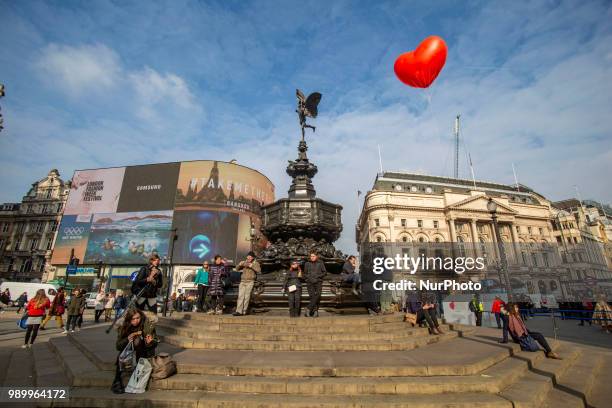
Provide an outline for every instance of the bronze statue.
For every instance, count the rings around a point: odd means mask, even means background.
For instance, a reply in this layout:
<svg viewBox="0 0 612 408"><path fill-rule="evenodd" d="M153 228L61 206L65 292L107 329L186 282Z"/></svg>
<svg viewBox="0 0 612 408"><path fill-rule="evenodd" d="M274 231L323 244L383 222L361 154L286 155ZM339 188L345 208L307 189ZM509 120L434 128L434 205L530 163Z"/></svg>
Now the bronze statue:
<svg viewBox="0 0 612 408"><path fill-rule="evenodd" d="M316 118L318 113L317 108L322 96L321 93L317 92L312 93L306 98L304 94L298 89L296 89L296 94L298 101L298 106L296 110L298 114L299 119L302 133L302 141L304 141L305 133L305 128L311 128L315 133L316 127L306 124L306 117Z"/></svg>

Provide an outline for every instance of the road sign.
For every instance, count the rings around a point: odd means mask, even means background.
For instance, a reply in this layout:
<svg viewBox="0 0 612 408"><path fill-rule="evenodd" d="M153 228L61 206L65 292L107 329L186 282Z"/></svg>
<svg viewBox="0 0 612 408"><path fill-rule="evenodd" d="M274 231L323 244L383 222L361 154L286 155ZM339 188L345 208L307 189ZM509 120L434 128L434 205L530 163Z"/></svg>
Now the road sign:
<svg viewBox="0 0 612 408"><path fill-rule="evenodd" d="M77 267L79 267L75 264L68 264L66 268L67 275L76 275L77 271Z"/></svg>

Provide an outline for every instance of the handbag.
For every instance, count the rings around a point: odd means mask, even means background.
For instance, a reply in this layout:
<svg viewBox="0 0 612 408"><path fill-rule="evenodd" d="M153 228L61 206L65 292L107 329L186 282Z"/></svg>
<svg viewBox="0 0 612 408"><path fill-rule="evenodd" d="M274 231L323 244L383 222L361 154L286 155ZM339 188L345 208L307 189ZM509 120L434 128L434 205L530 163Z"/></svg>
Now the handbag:
<svg viewBox="0 0 612 408"><path fill-rule="evenodd" d="M147 384L152 371L152 367L150 362L145 358L140 358L133 373L132 374L128 383L125 389L125 393L145 393Z"/></svg>
<svg viewBox="0 0 612 408"><path fill-rule="evenodd" d="M128 370L136 366L136 354L134 350L134 346L131 340L120 354L118 358L118 363L121 370Z"/></svg>
<svg viewBox="0 0 612 408"><path fill-rule="evenodd" d="M167 378L177 373L177 369L176 364L168 353L160 353L152 358L151 361L152 369L151 378L155 380L159 380Z"/></svg>
<svg viewBox="0 0 612 408"><path fill-rule="evenodd" d="M29 316L27 310L23 315L17 322L18 327L19 327L22 329L27 329L27 320Z"/></svg>
<svg viewBox="0 0 612 408"><path fill-rule="evenodd" d="M409 323L413 325L414 327L417 323L417 315L412 313L406 313L404 317L404 321Z"/></svg>
<svg viewBox="0 0 612 408"><path fill-rule="evenodd" d="M536 341L530 335L526 334L519 339L519 341L520 347L522 351L534 352L539 351L539 347Z"/></svg>

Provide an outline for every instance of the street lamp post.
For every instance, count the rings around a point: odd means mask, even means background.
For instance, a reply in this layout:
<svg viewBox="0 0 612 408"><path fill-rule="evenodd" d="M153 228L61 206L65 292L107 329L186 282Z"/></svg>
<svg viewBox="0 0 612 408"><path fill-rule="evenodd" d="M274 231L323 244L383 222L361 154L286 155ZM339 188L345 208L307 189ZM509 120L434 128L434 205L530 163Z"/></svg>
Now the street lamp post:
<svg viewBox="0 0 612 408"><path fill-rule="evenodd" d="M168 301L170 297L171 287L172 286L173 268L172 262L175 242L178 237L176 228L171 230L170 244L167 268L166 288L164 296L164 302L162 306L162 313L165 318L167 314L167 309Z"/></svg>
<svg viewBox="0 0 612 408"><path fill-rule="evenodd" d="M512 301L512 289L508 272L508 265L507 258L504 246L502 241L500 232L499 227L497 215L497 203L490 197L487 204L487 210L491 213L494 229L494 233L496 237L499 252L500 260L500 275L503 276L504 281L504 285L508 296L508 301Z"/></svg>

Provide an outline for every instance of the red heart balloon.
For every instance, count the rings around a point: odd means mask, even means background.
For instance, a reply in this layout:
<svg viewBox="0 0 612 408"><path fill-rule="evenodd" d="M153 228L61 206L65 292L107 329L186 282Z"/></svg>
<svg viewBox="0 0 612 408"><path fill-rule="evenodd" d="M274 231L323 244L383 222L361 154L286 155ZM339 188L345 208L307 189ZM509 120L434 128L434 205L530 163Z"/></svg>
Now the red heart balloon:
<svg viewBox="0 0 612 408"><path fill-rule="evenodd" d="M400 81L409 86L420 88L426 88L430 86L436 78L442 69L445 63L447 55L447 47L443 39L437 36L429 36L414 50L400 55L395 62L394 69L396 75Z"/></svg>

